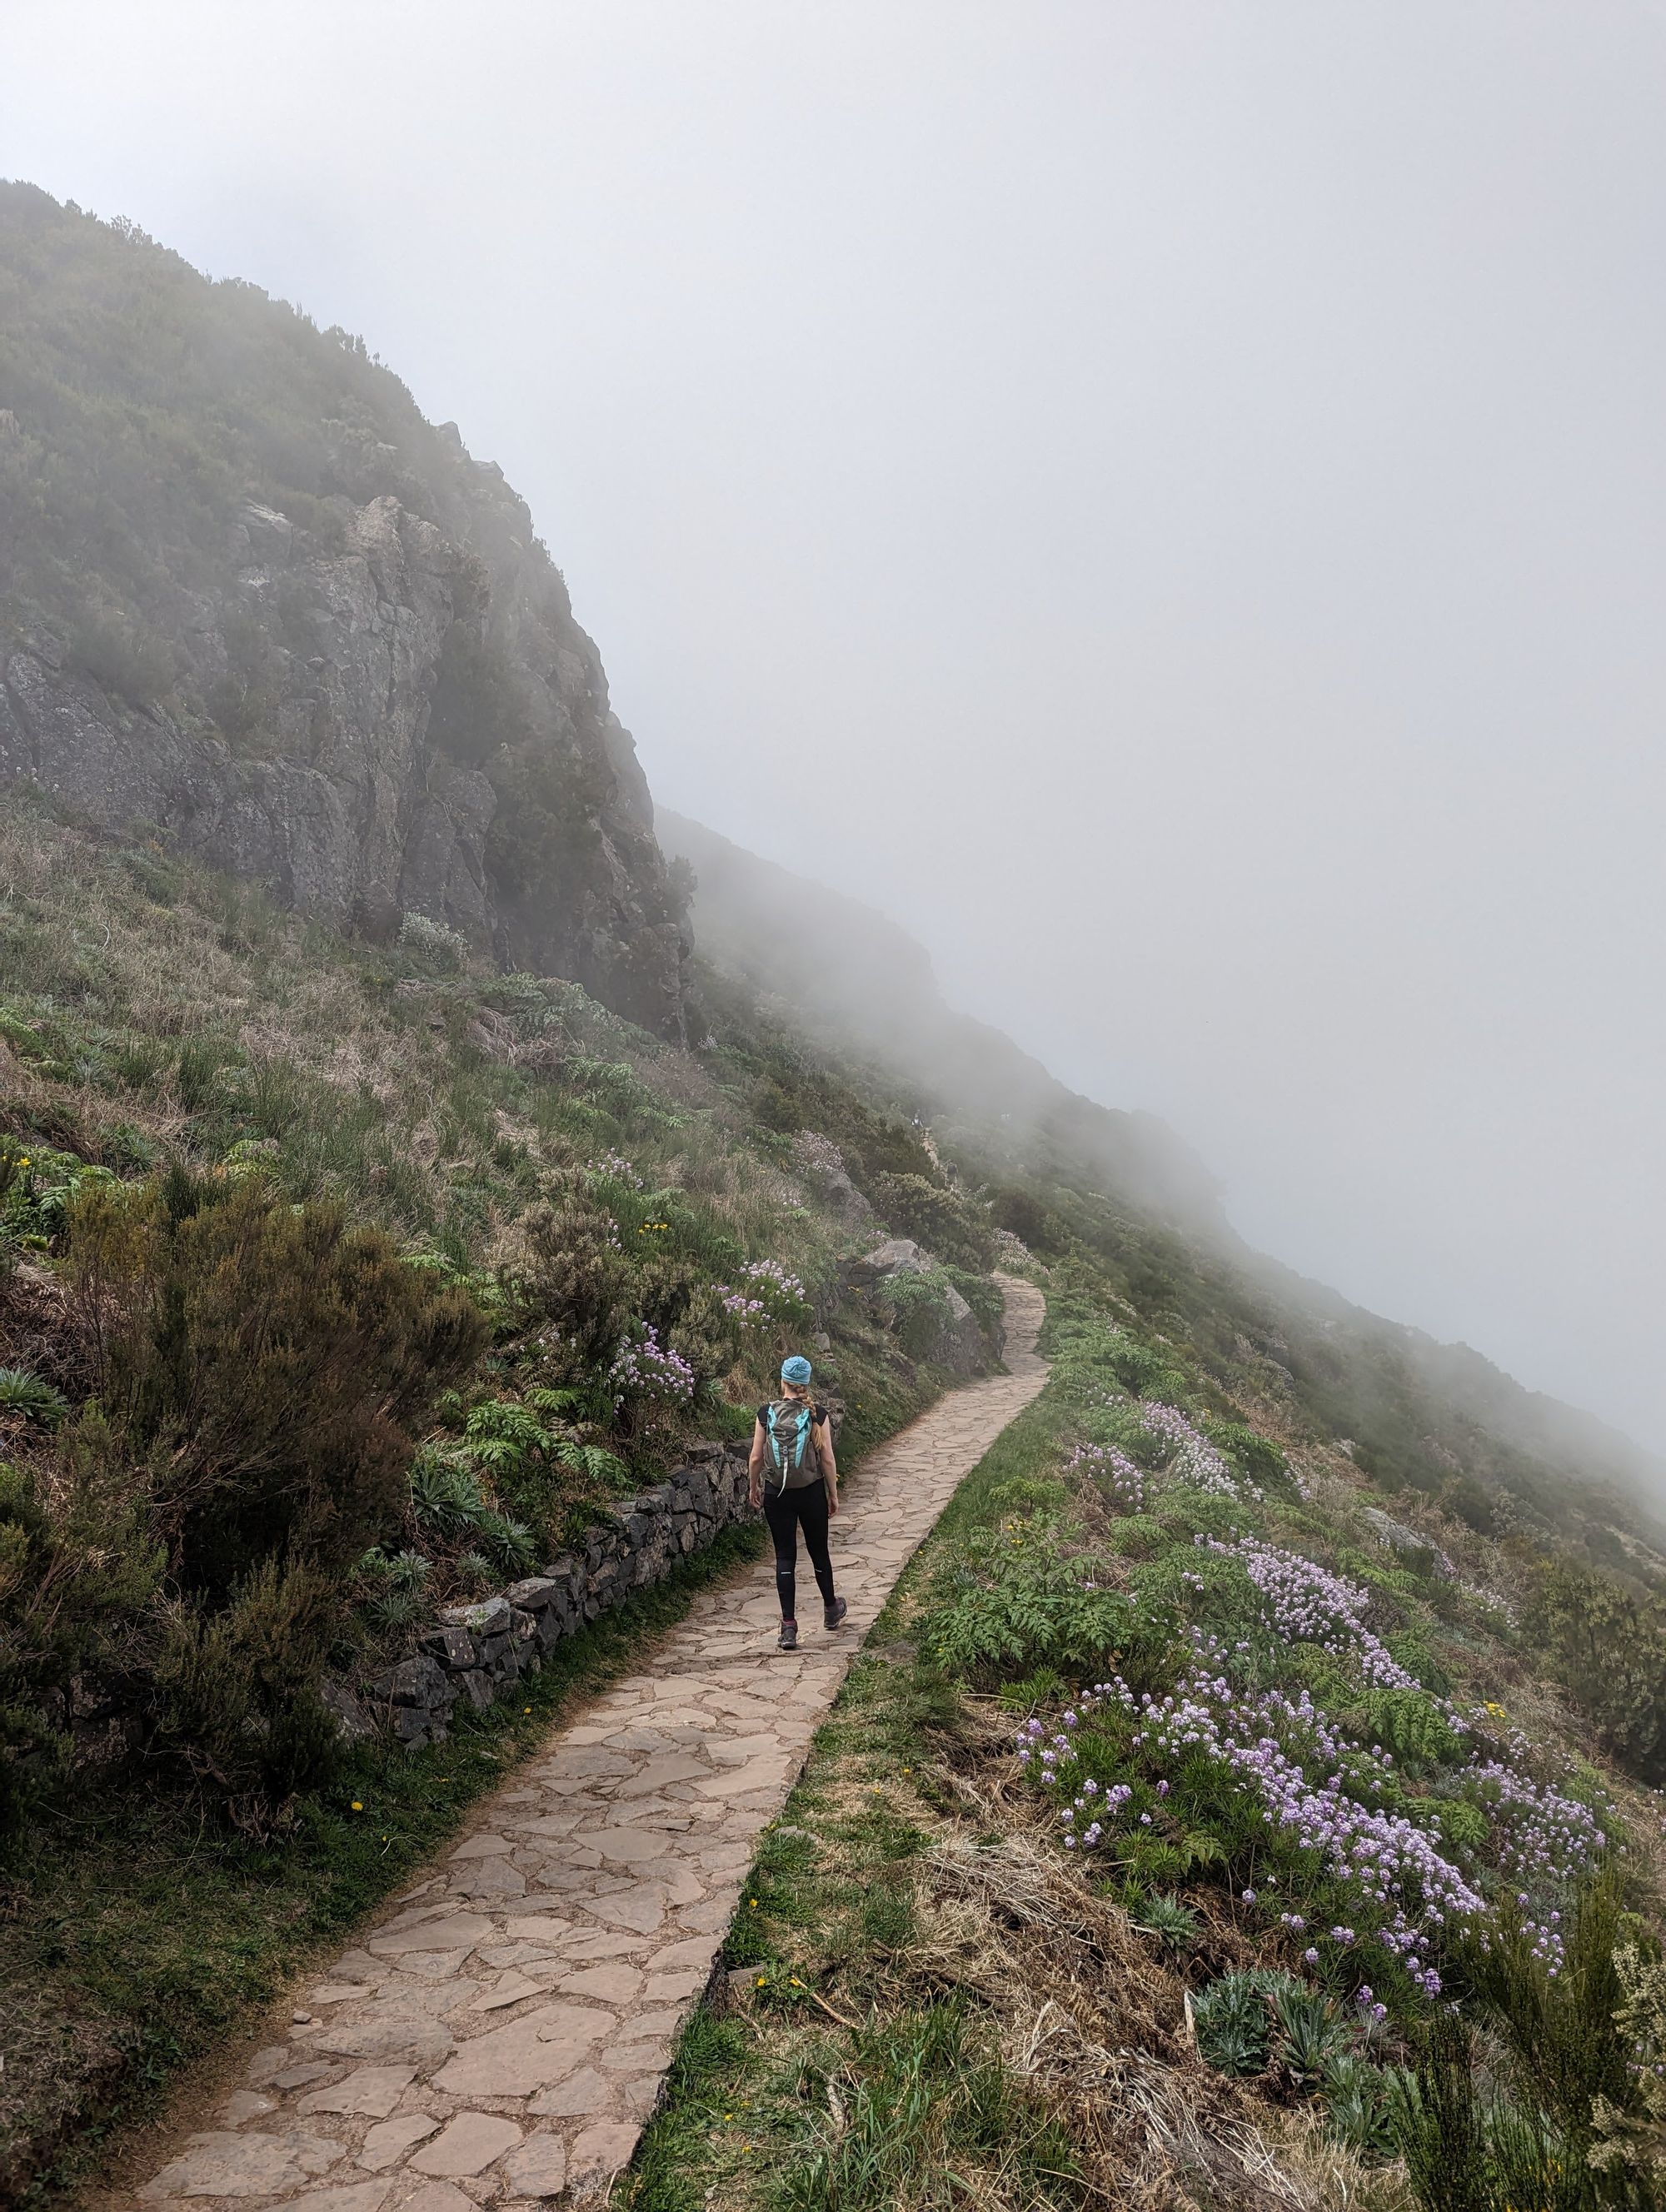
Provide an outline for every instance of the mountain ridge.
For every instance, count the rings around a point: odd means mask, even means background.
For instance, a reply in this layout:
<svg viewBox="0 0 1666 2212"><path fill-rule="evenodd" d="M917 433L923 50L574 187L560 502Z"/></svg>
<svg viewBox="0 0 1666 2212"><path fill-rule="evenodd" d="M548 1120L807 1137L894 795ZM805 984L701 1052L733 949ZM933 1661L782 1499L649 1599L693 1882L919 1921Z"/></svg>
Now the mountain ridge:
<svg viewBox="0 0 1666 2212"><path fill-rule="evenodd" d="M654 833L652 801L629 736L610 706L599 653L574 618L565 583L499 467L471 458L455 425L428 423L402 383L344 331L327 331L246 283L212 283L131 225L102 223L27 185L0 182L0 786L35 785L77 818L112 836L149 829L216 868L267 884L285 904L386 940L414 915L492 951L501 966L568 973L620 1012L667 1037L684 1034L688 935Z"/></svg>

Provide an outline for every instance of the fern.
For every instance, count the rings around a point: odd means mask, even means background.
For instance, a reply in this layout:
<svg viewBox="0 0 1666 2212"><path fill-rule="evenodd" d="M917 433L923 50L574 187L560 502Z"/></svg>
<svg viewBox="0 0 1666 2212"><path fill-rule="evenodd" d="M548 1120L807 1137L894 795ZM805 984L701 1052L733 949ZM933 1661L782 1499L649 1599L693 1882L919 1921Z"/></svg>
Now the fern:
<svg viewBox="0 0 1666 2212"><path fill-rule="evenodd" d="M1061 1516L1040 1515L976 1533L953 1553L936 1577L922 1635L937 1662L964 1675L989 1680L1051 1668L1072 1674L1098 1666L1124 1641L1129 1628L1128 1606L1119 1592L1097 1586L1093 1557L1075 1548L1078 1531Z"/></svg>

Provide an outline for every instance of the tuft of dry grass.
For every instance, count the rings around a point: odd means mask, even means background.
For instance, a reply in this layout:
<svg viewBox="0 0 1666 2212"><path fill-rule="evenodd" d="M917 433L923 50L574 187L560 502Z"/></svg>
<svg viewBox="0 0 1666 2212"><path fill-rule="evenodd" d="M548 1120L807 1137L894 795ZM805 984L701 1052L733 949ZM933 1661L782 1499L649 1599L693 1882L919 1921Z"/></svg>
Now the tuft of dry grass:
<svg viewBox="0 0 1666 2212"><path fill-rule="evenodd" d="M1002 2059L1063 2123L1077 2152L1088 2200L1153 2212L1182 2212L1201 2203L1223 2212L1341 2212L1343 2206L1390 2205L1382 2181L1350 2153L1308 2132L1298 2159L1266 2121L1266 2108L1200 2061L1188 2035L1183 1981L1162 1963L1120 1906L1088 1891L1078 1874L1020 1832L988 1844L957 1833L939 1838L919 1865L918 1934L905 1956L909 1977L921 1985L970 1992L998 2028Z"/></svg>

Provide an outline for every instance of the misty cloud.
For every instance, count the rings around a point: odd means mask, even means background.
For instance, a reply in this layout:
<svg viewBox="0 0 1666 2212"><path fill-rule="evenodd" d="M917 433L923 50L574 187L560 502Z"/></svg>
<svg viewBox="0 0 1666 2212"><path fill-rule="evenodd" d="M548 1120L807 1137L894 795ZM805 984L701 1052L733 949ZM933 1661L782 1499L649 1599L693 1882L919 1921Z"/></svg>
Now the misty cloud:
<svg viewBox="0 0 1666 2212"><path fill-rule="evenodd" d="M1663 1101L1661 834L1666 599L1665 17L1641 5L568 5L151 6L12 0L0 97L0 170L139 222L216 274L246 276L356 330L526 495L601 652L657 793L685 812L878 904L928 944L949 994L1107 1103L1155 1109L1213 1164L1246 1237L1369 1305L1474 1343L1534 1385L1588 1404L1655 1443Z"/></svg>

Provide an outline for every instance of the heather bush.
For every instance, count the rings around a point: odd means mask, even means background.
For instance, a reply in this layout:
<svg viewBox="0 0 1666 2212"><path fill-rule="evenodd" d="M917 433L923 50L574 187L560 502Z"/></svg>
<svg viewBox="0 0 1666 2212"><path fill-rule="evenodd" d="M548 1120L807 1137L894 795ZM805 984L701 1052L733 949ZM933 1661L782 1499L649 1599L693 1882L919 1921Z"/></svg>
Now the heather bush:
<svg viewBox="0 0 1666 2212"><path fill-rule="evenodd" d="M688 1401L690 1411L729 1372L738 1356L741 1340L740 1316L728 1308L725 1286L714 1283L698 1262L658 1254L639 1268L631 1291L635 1319L688 1365L694 1385Z"/></svg>
<svg viewBox="0 0 1666 2212"><path fill-rule="evenodd" d="M1633 2094L1617 2102L1599 2090L1591 2115L1593 2142L1588 2154L1590 2166L1601 2174L1620 2174L1650 2203L1666 2202L1666 1963L1645 1953L1638 1939L1619 1942L1613 1954L1613 1968L1620 1995L1612 2023L1626 2044L1633 2075Z"/></svg>
<svg viewBox="0 0 1666 2212"><path fill-rule="evenodd" d="M0 1847L19 1831L29 1807L63 1778L70 1747L64 1730L67 1689L73 1676L90 1666L125 1667L143 1657L146 1613L161 1583L166 1560L163 1547L151 1535L146 1486L123 1462L105 1422L93 1413L61 1437L51 1474L0 1461Z"/></svg>
<svg viewBox="0 0 1666 2212"><path fill-rule="evenodd" d="M526 1257L519 1278L550 1370L563 1379L579 1381L609 1364L628 1320L631 1271L620 1249L618 1229L612 1217L593 1199L581 1174L571 1173L558 1179L554 1198L531 1209L520 1226Z"/></svg>
<svg viewBox="0 0 1666 2212"><path fill-rule="evenodd" d="M1534 1576L1522 1622L1524 1633L1544 1651L1553 1671L1596 1729L1603 1745L1635 1775L1654 1783L1666 1777L1666 1607L1602 1571L1558 1559L1542 1561Z"/></svg>
<svg viewBox="0 0 1666 2212"><path fill-rule="evenodd" d="M1625 1911L1618 1863L1609 1863L1580 1886L1554 1952L1526 1911L1506 1894L1492 1924L1474 1939L1465 1962L1474 2004L1508 2052L1508 2072L1523 2103L1547 2113L1580 2166L1587 2165L1596 2140L1598 2111L1609 2117L1609 2133L1617 2133L1641 2105L1643 2077L1618 1954L1622 1942L1630 1942L1633 1958L1653 1964L1658 1952ZM1625 2183L1623 2161L1606 2167L1611 2196Z"/></svg>
<svg viewBox="0 0 1666 2212"><path fill-rule="evenodd" d="M984 1273L994 1263L993 1227L986 1211L969 1195L917 1174L882 1173L873 1178L868 1195L894 1231L915 1240L939 1261Z"/></svg>
<svg viewBox="0 0 1666 2212"><path fill-rule="evenodd" d="M256 1564L217 1606L204 1598L179 1598L166 1609L152 1668L155 1699L155 1741L222 1795L230 1817L238 1826L259 1833L283 1821L295 1791L321 1778L337 1752L336 1729L319 1692L329 1652L342 1624L344 1589L341 1577L269 1555Z"/></svg>
<svg viewBox="0 0 1666 2212"><path fill-rule="evenodd" d="M178 1170L159 1185L94 1188L78 1196L69 1225L66 1267L99 1396L126 1450L149 1469L155 1522L183 1593L222 1602L270 1558L339 1573L394 1522L402 1506L411 1436L438 1391L465 1376L484 1346L483 1324L465 1297L403 1263L380 1231L348 1226L332 1208L283 1206L258 1180L195 1178Z"/></svg>

